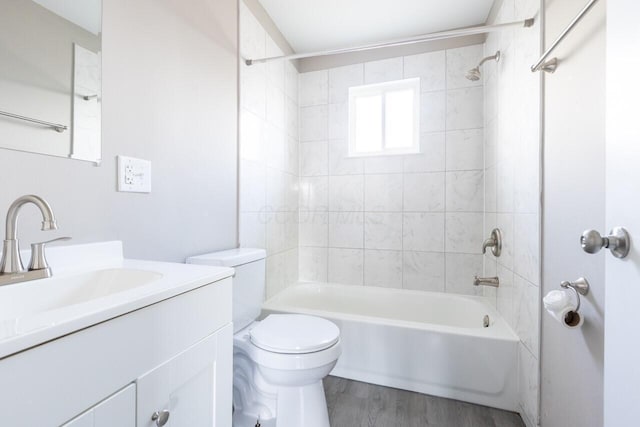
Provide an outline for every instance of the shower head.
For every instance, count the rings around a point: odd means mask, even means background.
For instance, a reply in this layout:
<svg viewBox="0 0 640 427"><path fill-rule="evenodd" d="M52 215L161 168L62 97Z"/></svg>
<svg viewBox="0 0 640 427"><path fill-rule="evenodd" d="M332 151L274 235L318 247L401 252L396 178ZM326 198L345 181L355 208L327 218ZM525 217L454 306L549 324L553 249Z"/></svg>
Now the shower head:
<svg viewBox="0 0 640 427"><path fill-rule="evenodd" d="M478 81L481 77L481 73L479 69L479 66L468 71L465 76L468 80L473 81Z"/></svg>
<svg viewBox="0 0 640 427"><path fill-rule="evenodd" d="M486 57L482 59L478 66L468 71L465 76L468 80L472 81L476 81L480 80L481 76L480 68L486 61L491 60L495 60L497 63L500 59L500 51L497 51L494 55Z"/></svg>

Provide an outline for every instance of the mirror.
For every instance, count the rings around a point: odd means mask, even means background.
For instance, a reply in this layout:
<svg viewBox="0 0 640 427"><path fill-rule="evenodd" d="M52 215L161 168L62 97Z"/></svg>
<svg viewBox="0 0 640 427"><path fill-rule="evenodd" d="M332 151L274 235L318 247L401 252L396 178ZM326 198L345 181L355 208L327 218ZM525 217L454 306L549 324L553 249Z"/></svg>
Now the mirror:
<svg viewBox="0 0 640 427"><path fill-rule="evenodd" d="M0 0L0 148L30 152L101 163L101 23L102 0Z"/></svg>

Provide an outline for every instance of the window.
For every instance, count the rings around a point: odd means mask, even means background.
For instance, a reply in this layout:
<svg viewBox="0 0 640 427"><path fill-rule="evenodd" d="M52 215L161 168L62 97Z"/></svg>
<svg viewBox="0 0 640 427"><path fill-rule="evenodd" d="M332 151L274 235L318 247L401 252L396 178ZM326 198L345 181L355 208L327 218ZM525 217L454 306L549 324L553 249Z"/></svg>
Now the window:
<svg viewBox="0 0 640 427"><path fill-rule="evenodd" d="M376 84L353 87L349 88L349 156L365 156L415 153L419 153L419 104L420 82L419 78L415 78Z"/></svg>

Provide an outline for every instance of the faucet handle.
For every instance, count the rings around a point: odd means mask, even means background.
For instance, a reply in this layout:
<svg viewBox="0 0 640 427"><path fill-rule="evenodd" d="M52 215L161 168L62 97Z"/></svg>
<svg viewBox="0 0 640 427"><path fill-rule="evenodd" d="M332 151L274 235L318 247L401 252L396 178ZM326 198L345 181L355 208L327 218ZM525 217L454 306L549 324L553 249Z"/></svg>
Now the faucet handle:
<svg viewBox="0 0 640 427"><path fill-rule="evenodd" d="M60 237L50 240L31 244L31 258L28 270L40 270L49 268L45 255L45 251L44 250L46 245L52 243L60 241L66 241L71 240L71 237Z"/></svg>

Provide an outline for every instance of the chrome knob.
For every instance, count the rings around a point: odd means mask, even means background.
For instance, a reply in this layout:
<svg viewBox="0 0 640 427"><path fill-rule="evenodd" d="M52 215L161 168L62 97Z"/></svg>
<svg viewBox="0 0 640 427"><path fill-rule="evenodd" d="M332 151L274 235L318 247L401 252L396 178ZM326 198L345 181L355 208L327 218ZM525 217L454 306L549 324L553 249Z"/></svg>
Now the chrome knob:
<svg viewBox="0 0 640 427"><path fill-rule="evenodd" d="M623 227L615 227L610 232L608 236L601 236L600 233L595 230L587 230L583 232L580 239L582 248L586 253L593 254L597 253L603 248L609 248L614 257L623 258L628 255L630 247L630 240L628 232Z"/></svg>
<svg viewBox="0 0 640 427"><path fill-rule="evenodd" d="M170 411L168 410L161 410L163 411L158 411L154 412L151 418L152 421L155 421L156 426L161 427L165 425L168 421L170 416Z"/></svg>

